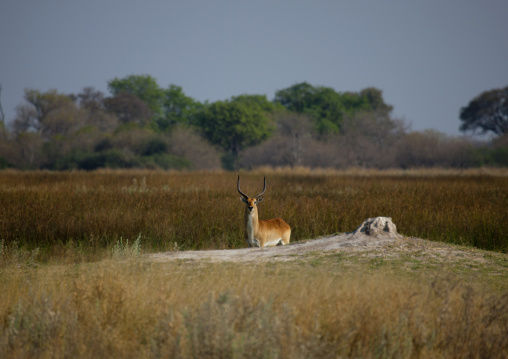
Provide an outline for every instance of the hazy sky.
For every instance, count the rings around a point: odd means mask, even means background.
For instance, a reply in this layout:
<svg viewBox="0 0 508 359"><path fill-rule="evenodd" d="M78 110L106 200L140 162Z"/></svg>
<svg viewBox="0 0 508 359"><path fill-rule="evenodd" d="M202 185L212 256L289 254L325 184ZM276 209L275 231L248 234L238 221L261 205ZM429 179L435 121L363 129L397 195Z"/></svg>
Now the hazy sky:
<svg viewBox="0 0 508 359"><path fill-rule="evenodd" d="M0 7L0 83L3 89L1 99L8 121L15 117L15 107L23 101L23 89L56 90L65 93L77 93L88 85L107 93L107 82L115 77L146 74L153 76L164 89L170 84L181 85L186 94L200 101L216 101L242 94L265 94L272 100L276 91L304 81L333 88L338 91L356 91L372 86L382 89L386 103L394 105L394 115L412 123L414 130L432 128L453 135L459 134L459 109L484 90L508 86L508 0L447 0L433 1L289 0L214 1L210 0L146 0L142 1L122 0L2 0Z"/></svg>

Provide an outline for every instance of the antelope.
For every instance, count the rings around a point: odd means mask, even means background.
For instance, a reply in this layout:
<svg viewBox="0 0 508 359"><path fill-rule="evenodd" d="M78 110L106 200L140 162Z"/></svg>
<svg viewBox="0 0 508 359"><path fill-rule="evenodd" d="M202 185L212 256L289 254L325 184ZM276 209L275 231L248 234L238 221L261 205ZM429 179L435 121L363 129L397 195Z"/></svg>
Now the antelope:
<svg viewBox="0 0 508 359"><path fill-rule="evenodd" d="M245 238L249 247L261 247L282 245L286 245L290 243L291 227L281 218L277 218L266 220L259 220L258 215L257 204L263 200L262 196L266 190L266 178L264 178L264 186L263 191L254 197L250 197L241 191L240 186L240 179L238 175L237 190L241 195L240 200L246 204L244 219L245 221Z"/></svg>

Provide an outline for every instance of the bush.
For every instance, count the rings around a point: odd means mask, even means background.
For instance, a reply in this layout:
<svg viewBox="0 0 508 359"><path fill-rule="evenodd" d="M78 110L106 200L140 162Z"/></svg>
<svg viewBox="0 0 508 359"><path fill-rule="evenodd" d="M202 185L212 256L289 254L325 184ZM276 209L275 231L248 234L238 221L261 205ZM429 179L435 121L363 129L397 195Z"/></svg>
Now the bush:
<svg viewBox="0 0 508 359"><path fill-rule="evenodd" d="M0 157L0 169L3 169L10 168L14 167L13 164L3 157Z"/></svg>
<svg viewBox="0 0 508 359"><path fill-rule="evenodd" d="M170 169L174 169L179 170L192 168L192 163L185 158L169 154L156 154L151 156L139 157L141 167L150 168L159 168L167 170Z"/></svg>
<svg viewBox="0 0 508 359"><path fill-rule="evenodd" d="M124 245L123 239L118 240L115 245L112 249L112 257L117 259L121 259L126 258L135 257L139 256L141 249L141 232L132 245L129 245L129 240L127 239Z"/></svg>
<svg viewBox="0 0 508 359"><path fill-rule="evenodd" d="M118 150L113 149L101 152L92 152L74 151L55 163L55 169L60 170L78 169L87 170L94 170L100 168L127 168L136 167L137 162L134 158L130 158L126 155Z"/></svg>
<svg viewBox="0 0 508 359"><path fill-rule="evenodd" d="M162 139L160 138L155 138L150 140L142 146L140 153L143 156L150 156L152 155L165 153L167 151L168 147L167 143Z"/></svg>

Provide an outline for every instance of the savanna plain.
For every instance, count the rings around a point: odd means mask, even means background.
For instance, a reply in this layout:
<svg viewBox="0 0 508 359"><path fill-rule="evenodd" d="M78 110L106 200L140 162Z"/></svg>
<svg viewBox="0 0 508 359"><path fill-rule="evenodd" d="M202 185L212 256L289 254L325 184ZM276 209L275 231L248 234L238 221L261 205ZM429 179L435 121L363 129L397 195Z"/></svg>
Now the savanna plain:
<svg viewBox="0 0 508 359"><path fill-rule="evenodd" d="M367 217L390 216L404 238L400 239L406 249L392 257L398 246L383 247L383 253L341 250L301 255L289 261L221 262L175 260L158 263L150 259L150 253L172 251L245 248L243 236L243 206L236 189L237 172L176 172L129 170L105 170L90 172L0 171L0 358L85 358L89 357L160 358L508 358L508 171L504 170L313 171L306 169L263 169L240 173L243 191L252 196L260 192L266 175L268 188L259 207L261 220L280 216L292 226L292 243L356 229ZM441 251L426 251L437 246Z"/></svg>

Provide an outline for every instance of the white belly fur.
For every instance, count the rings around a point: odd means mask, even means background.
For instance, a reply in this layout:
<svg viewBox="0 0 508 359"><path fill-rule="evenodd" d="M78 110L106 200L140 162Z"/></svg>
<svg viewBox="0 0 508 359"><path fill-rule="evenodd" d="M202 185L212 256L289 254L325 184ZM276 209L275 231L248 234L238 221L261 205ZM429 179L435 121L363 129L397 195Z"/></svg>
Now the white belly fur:
<svg viewBox="0 0 508 359"><path fill-rule="evenodd" d="M279 238L274 240L268 241L266 241L264 246L266 247L269 246L277 246L279 243L280 242L283 244L281 241L281 238Z"/></svg>

